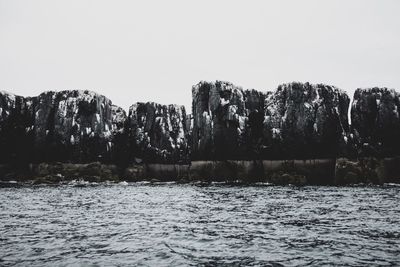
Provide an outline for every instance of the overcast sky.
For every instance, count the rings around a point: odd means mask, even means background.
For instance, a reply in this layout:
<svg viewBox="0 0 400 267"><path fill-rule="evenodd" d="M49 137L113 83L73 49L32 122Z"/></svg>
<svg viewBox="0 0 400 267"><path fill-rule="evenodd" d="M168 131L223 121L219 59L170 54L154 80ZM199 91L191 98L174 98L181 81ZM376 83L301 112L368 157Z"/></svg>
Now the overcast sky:
<svg viewBox="0 0 400 267"><path fill-rule="evenodd" d="M227 80L241 86L265 91L274 89L281 83L295 81L333 84L351 93L358 87L384 86L400 89L400 0L295 0L291 1L213 0L192 1L188 0L170 0L116 1L86 0L66 1L48 0L42 1L0 0L0 89L23 95L31 96L47 90L80 89L94 90L109 97L114 103L125 108L138 101L185 104L189 109L191 105L191 86L202 80Z"/></svg>

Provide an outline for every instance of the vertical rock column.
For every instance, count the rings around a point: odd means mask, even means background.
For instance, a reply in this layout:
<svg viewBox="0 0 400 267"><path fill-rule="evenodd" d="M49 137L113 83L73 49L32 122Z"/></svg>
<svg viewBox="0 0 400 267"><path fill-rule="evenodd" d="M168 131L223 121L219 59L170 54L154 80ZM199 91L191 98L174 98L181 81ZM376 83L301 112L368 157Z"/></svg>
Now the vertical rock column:
<svg viewBox="0 0 400 267"><path fill-rule="evenodd" d="M349 102L349 98L345 92L335 87L321 84L314 85L307 83L292 83L280 85L275 92L269 94L265 101L264 136L264 146L263 157L266 159L295 159L324 158L335 157L341 153L341 148L345 146L348 141L348 136L349 128L347 115Z"/></svg>
<svg viewBox="0 0 400 267"><path fill-rule="evenodd" d="M14 163L19 164L28 162L33 159L33 135L34 113L34 98L26 98L9 93L4 91L0 91L0 163Z"/></svg>
<svg viewBox="0 0 400 267"><path fill-rule="evenodd" d="M36 160L41 161L60 161L81 162L101 161L108 162L111 160L111 156L114 144L113 139L115 134L123 131L124 112L113 106L110 100L103 96L90 91L76 91L49 92L43 93L37 97L35 107L35 117L34 130L35 150L37 154Z"/></svg>
<svg viewBox="0 0 400 267"><path fill-rule="evenodd" d="M367 89L357 89L355 92L351 113L352 127L357 147L358 156L363 156L386 157L399 155L400 147L400 120L399 116L400 108L400 101L399 94L394 89L380 88L371 88Z"/></svg>
<svg viewBox="0 0 400 267"><path fill-rule="evenodd" d="M189 156L188 135L188 131L186 127L186 112L184 106L176 105L162 105L151 102L146 103L137 103L131 106L129 111L128 126L130 149L131 150L130 157L138 162L144 161L146 163L164 163L177 164L188 163L190 159Z"/></svg>
<svg viewBox="0 0 400 267"><path fill-rule="evenodd" d="M263 104L265 95L254 90L247 91L228 82L217 81L214 83L202 82L192 87L192 114L193 118L192 141L192 160L214 160L237 159L249 159L257 156L257 149L256 144L259 143L262 137L262 124Z"/></svg>

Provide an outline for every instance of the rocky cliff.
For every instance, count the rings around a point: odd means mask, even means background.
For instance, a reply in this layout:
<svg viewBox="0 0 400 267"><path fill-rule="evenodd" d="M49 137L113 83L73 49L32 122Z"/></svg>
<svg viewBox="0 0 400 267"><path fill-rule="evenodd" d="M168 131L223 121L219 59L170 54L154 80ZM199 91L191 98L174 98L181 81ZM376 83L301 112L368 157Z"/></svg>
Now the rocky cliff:
<svg viewBox="0 0 400 267"><path fill-rule="evenodd" d="M357 150L359 156L367 156L384 157L398 155L400 154L400 119L399 115L400 109L400 94L391 88L374 88L355 90L354 99L352 105L351 114L352 128Z"/></svg>
<svg viewBox="0 0 400 267"><path fill-rule="evenodd" d="M349 102L349 98L346 93L335 87L321 84L313 85L306 83L293 83L280 85L276 91L263 93L253 90L245 90L230 83L218 81L214 83L201 82L192 88L193 100L193 116L194 122L192 134L192 159L293 159L334 157L340 153L340 148L346 143L349 129L347 114Z"/></svg>
<svg viewBox="0 0 400 267"><path fill-rule="evenodd" d="M348 115L349 98L346 93L333 86L318 84L314 85L307 83L290 83L280 85L275 92L269 94L265 101L264 108L264 138L263 157L273 159L279 158L286 159L324 158L335 157L342 152L340 150L348 140L349 125L348 122Z"/></svg>
<svg viewBox="0 0 400 267"><path fill-rule="evenodd" d="M42 94L37 97L35 108L35 122L34 126L35 138L35 150L38 154L38 158L44 161L52 160L65 161L87 162L94 161L110 161L114 144L113 139L114 135L123 131L123 122L125 115L121 108L113 106L111 100L103 96L90 91L75 91L47 92Z"/></svg>
<svg viewBox="0 0 400 267"><path fill-rule="evenodd" d="M262 134L263 106L265 95L254 90L245 90L228 82L217 81L215 82L202 82L192 87L192 114L193 118L192 139L192 159L207 159L212 160L231 159L250 158L257 157L257 152L255 148L261 141Z"/></svg>
<svg viewBox="0 0 400 267"><path fill-rule="evenodd" d="M111 161L114 136L124 131L124 121L126 116L123 110L114 106L108 98L90 91L75 91L47 92L43 93L36 97L26 98L4 93L0 94L1 116L0 122L1 126L1 135L2 144L9 152L0 154L5 155L24 155L31 161L69 161L76 162Z"/></svg>
<svg viewBox="0 0 400 267"><path fill-rule="evenodd" d="M0 91L0 164L5 162L10 163L25 163L31 161L33 156L33 138L34 134L33 130L34 120L34 98L26 98L9 93L4 91Z"/></svg>
<svg viewBox="0 0 400 267"><path fill-rule="evenodd" d="M189 163L189 154L187 122L186 113L184 106L176 105L162 105L152 102L146 103L136 103L130 107L127 128L130 147L130 155L136 162L155 163Z"/></svg>
<svg viewBox="0 0 400 267"><path fill-rule="evenodd" d="M351 112L352 125L350 130L348 119L349 96L336 87L322 84L296 83L282 84L273 92L261 92L254 90L245 90L228 82L217 81L213 82L201 82L192 87L193 103L191 115L187 115L184 107L177 105L163 105L151 102L131 105L128 117L122 108L115 106L108 98L90 91L75 91L46 92L34 97L23 97L0 91L0 177L17 177L26 173L55 176L59 174L73 177L97 175L94 171L98 166L104 172L118 176L122 174L132 180L156 178L160 180L185 179L204 177L210 180L221 179L275 182L291 175L303 183L321 184L372 183L399 182L400 117L398 112L400 103L399 94L394 89L381 88L359 89L355 92ZM322 174L325 169L330 175Z"/></svg>

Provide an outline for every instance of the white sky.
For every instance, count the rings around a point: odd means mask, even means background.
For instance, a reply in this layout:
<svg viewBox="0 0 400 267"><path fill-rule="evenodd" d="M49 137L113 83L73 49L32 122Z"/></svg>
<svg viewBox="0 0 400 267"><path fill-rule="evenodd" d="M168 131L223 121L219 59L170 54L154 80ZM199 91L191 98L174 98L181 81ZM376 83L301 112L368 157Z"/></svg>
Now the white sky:
<svg viewBox="0 0 400 267"><path fill-rule="evenodd" d="M183 104L190 110L191 100L191 86L201 80L227 80L241 86L265 91L275 89L280 83L295 81L321 82L338 86L352 94L356 87L385 86L400 89L400 0L296 0L290 1L244 0L240 1L228 0L164 0L122 1L82 0L68 1L46 0L40 1L0 0L0 89L27 96L35 95L47 90L80 89L94 90L109 97L114 103L125 108L138 101L150 101Z"/></svg>

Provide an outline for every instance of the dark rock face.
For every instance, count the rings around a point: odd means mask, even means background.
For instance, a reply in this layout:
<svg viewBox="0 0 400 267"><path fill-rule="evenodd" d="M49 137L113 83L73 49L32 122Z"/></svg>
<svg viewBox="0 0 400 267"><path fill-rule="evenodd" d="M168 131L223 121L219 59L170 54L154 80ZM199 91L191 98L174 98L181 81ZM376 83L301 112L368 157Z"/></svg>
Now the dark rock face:
<svg viewBox="0 0 400 267"><path fill-rule="evenodd" d="M128 121L128 135L131 153L129 157L134 158L138 161L143 161L146 163L185 163L189 162L188 130L186 127L187 122L186 113L184 106L174 105L162 105L151 102L146 103L136 103L130 107Z"/></svg>
<svg viewBox="0 0 400 267"><path fill-rule="evenodd" d="M192 130L192 160L207 159L212 160L250 158L257 157L257 153L252 149L261 141L262 135L263 105L265 94L253 90L247 91L228 82L215 81L215 83L201 82L192 88L193 129Z"/></svg>
<svg viewBox="0 0 400 267"><path fill-rule="evenodd" d="M340 153L342 147L347 146L349 129L347 116L349 97L342 91L332 86L319 84L313 85L306 83L292 83L279 86L275 92L262 93L254 90L244 90L229 83L218 81L214 83L202 82L192 87L193 104L192 159L196 160L257 159L296 159L334 157Z"/></svg>
<svg viewBox="0 0 400 267"><path fill-rule="evenodd" d="M361 156L374 156L379 157L399 155L400 147L400 117L399 119L400 104L399 93L392 89L382 88L371 88L369 89L357 89L354 95L354 99L351 112L352 128L356 142L358 155Z"/></svg>
<svg viewBox="0 0 400 267"><path fill-rule="evenodd" d="M120 108L113 106L110 100L103 96L89 91L63 91L61 92L45 92L36 97L25 98L5 93L0 93L0 136L2 148L1 159L4 163L7 159L21 161L21 157L30 162L56 161L73 162L111 161L115 144L114 137L124 131L125 112Z"/></svg>
<svg viewBox="0 0 400 267"><path fill-rule="evenodd" d="M346 93L335 87L321 84L314 85L307 83L292 83L279 86L276 91L268 95L265 101L264 136L263 158L274 159L278 158L287 159L323 158L330 157L334 157L340 154L340 149L348 140L347 136L349 129L347 115L349 102L349 98Z"/></svg>
<svg viewBox="0 0 400 267"><path fill-rule="evenodd" d="M351 112L352 123L351 130L347 118L350 97L336 87L321 84L293 83L280 85L276 91L263 93L255 90L245 90L228 82L202 82L192 87L193 103L192 115L187 115L184 106L150 103L138 103L131 106L128 117L123 109L112 104L108 98L90 91L75 91L45 92L36 97L23 97L0 91L0 179L33 176L40 176L46 181L59 181L61 176L101 180L111 176L116 180L121 176L133 181L151 179L166 181L171 179L180 180L199 179L256 182L311 184L335 184L399 182L400 120L400 94L390 88L356 89Z"/></svg>
<svg viewBox="0 0 400 267"><path fill-rule="evenodd" d="M35 150L38 154L38 158L44 161L50 161L54 160L63 161L85 162L96 161L110 161L114 144L113 139L114 135L122 132L125 116L124 112L120 108L113 106L110 100L103 96L90 91L76 91L49 92L43 93L37 97L37 102L35 108L35 122L34 126L35 138Z"/></svg>
<svg viewBox="0 0 400 267"><path fill-rule="evenodd" d="M33 147L33 135L34 113L34 99L21 97L0 90L0 163L24 163L28 162L32 159Z"/></svg>

